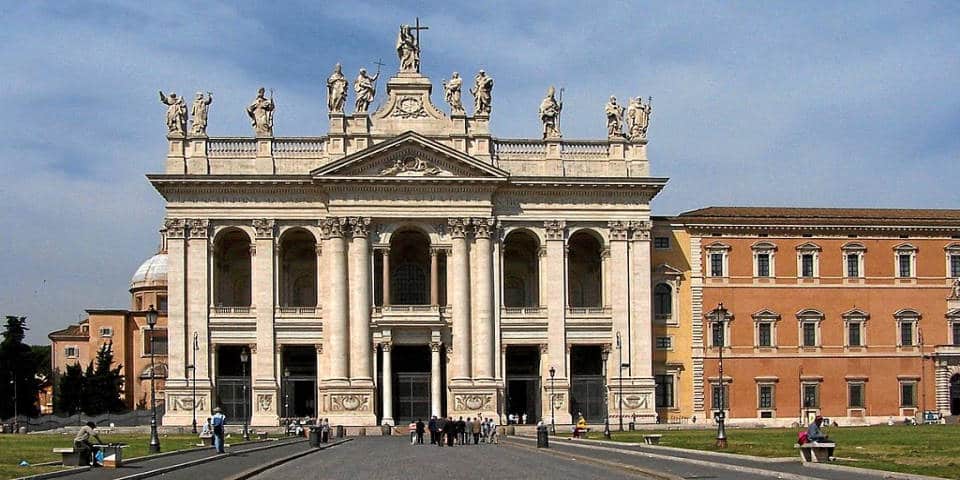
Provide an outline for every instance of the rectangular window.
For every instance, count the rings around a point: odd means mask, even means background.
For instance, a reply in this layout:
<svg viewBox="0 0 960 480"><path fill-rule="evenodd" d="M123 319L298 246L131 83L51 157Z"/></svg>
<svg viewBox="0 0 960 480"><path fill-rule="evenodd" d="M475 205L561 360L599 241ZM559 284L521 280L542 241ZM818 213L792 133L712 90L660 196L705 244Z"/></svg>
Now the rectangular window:
<svg viewBox="0 0 960 480"><path fill-rule="evenodd" d="M723 277L723 253L713 253L710 255L711 269L711 276L716 277Z"/></svg>
<svg viewBox="0 0 960 480"><path fill-rule="evenodd" d="M804 408L819 408L819 384L803 384L803 404Z"/></svg>
<svg viewBox="0 0 960 480"><path fill-rule="evenodd" d="M113 333L113 331L112 327L100 327L99 331L99 335L102 337L112 337Z"/></svg>
<svg viewBox="0 0 960 480"><path fill-rule="evenodd" d="M758 347L772 347L772 324L768 322L758 323Z"/></svg>
<svg viewBox="0 0 960 480"><path fill-rule="evenodd" d="M655 375L655 399L657 408L674 408L674 375Z"/></svg>
<svg viewBox="0 0 960 480"><path fill-rule="evenodd" d="M774 409L774 386L766 384L764 385L758 385L758 409Z"/></svg>
<svg viewBox="0 0 960 480"><path fill-rule="evenodd" d="M860 276L859 255L857 254L847 254L846 258L847 268L847 276L852 278L856 278Z"/></svg>
<svg viewBox="0 0 960 480"><path fill-rule="evenodd" d="M901 393L901 407L916 407L916 383L912 382L903 382L900 387Z"/></svg>
<svg viewBox="0 0 960 480"><path fill-rule="evenodd" d="M158 294L157 300L158 304L157 306L157 310L164 313L167 312L168 306L167 296L159 295Z"/></svg>
<svg viewBox="0 0 960 480"><path fill-rule="evenodd" d="M717 347L721 347L725 346L725 343L723 327L720 322L714 322L711 327L712 333L713 346Z"/></svg>
<svg viewBox="0 0 960 480"><path fill-rule="evenodd" d="M672 349L672 337L666 336L660 336L656 338L656 348L662 350L667 350Z"/></svg>
<svg viewBox="0 0 960 480"><path fill-rule="evenodd" d="M801 257L801 276L807 278L814 276L814 254L803 254Z"/></svg>
<svg viewBox="0 0 960 480"><path fill-rule="evenodd" d="M913 322L904 321L900 323L900 341L902 346L910 346L914 345L913 336Z"/></svg>
<svg viewBox="0 0 960 480"><path fill-rule="evenodd" d="M911 267L912 261L912 256L909 254L898 254L899 273L899 277L904 278L912 277L912 271Z"/></svg>
<svg viewBox="0 0 960 480"><path fill-rule="evenodd" d="M712 384L712 410L725 410L729 408L728 385L724 384L722 387L718 384Z"/></svg>
<svg viewBox="0 0 960 480"><path fill-rule="evenodd" d="M654 248L659 249L670 249L670 237L654 237Z"/></svg>
<svg viewBox="0 0 960 480"><path fill-rule="evenodd" d="M864 383L848 383L848 408L864 408L865 403L864 400Z"/></svg>
<svg viewBox="0 0 960 480"><path fill-rule="evenodd" d="M960 322L954 322L951 324L952 336L952 345L956 346L960 346Z"/></svg>
<svg viewBox="0 0 960 480"><path fill-rule="evenodd" d="M950 257L950 276L954 278L960 278L960 255L952 254Z"/></svg>
<svg viewBox="0 0 960 480"><path fill-rule="evenodd" d="M166 330L153 330L155 331L145 330L144 333L144 355L150 355L152 350L153 355L167 355L167 349L168 343ZM151 335L153 339L151 344Z"/></svg>
<svg viewBox="0 0 960 480"><path fill-rule="evenodd" d="M66 347L64 350L65 357L68 358L74 358L78 357L78 348L76 347Z"/></svg>
<svg viewBox="0 0 960 480"><path fill-rule="evenodd" d="M757 277L770 277L770 255L766 253L757 254Z"/></svg>
<svg viewBox="0 0 960 480"><path fill-rule="evenodd" d="M861 322L849 322L848 327L848 345L852 347L858 347L862 346L861 329Z"/></svg>
<svg viewBox="0 0 960 480"><path fill-rule="evenodd" d="M803 330L803 346L808 347L813 347L817 346L816 329L817 326L815 322L804 322L802 326Z"/></svg>

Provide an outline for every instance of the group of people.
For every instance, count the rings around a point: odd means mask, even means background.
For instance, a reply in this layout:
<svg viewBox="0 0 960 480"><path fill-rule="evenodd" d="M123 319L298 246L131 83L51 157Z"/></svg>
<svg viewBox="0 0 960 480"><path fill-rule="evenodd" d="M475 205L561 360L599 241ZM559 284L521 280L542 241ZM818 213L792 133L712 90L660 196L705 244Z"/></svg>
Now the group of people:
<svg viewBox="0 0 960 480"><path fill-rule="evenodd" d="M410 426L414 427L411 443L423 444L423 437L425 430L429 431L430 443L442 447L445 443L447 446L464 445L485 443L492 444L499 444L496 422L491 418L484 418L480 416L466 419L460 417L456 420L451 417L441 417L433 416L425 426L421 419Z"/></svg>

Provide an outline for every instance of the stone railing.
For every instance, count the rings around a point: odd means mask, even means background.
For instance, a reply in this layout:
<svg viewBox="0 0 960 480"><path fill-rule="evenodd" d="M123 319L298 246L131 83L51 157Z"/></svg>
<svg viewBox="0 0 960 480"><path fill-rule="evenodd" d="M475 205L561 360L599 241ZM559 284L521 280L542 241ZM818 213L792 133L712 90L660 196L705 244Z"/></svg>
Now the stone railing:
<svg viewBox="0 0 960 480"><path fill-rule="evenodd" d="M611 307L567 307L567 313L570 315L590 316L609 315L613 312Z"/></svg>
<svg viewBox="0 0 960 480"><path fill-rule="evenodd" d="M511 159L542 159L546 154L546 146L543 141L531 139L505 139L503 140L497 140L494 144L494 153L498 158Z"/></svg>
<svg viewBox="0 0 960 480"><path fill-rule="evenodd" d="M561 158L568 159L607 159L609 155L608 152L608 141L599 140L597 141L581 141L563 142L561 145Z"/></svg>
<svg viewBox="0 0 960 480"><path fill-rule="evenodd" d="M210 138L207 144L207 156L213 158L255 158L257 151L257 140L253 138Z"/></svg>
<svg viewBox="0 0 960 480"><path fill-rule="evenodd" d="M379 313L418 313L431 312L436 313L439 311L439 307L434 305L389 305L385 306L374 306L374 312Z"/></svg>
<svg viewBox="0 0 960 480"><path fill-rule="evenodd" d="M306 307L300 306L276 306L276 313L280 315L300 315L304 316L315 315L321 308L317 306L310 306Z"/></svg>
<svg viewBox="0 0 960 480"><path fill-rule="evenodd" d="M502 307L500 312L504 315L515 316L525 316L529 315L534 316L540 316L546 313L546 307L540 306L532 306L528 307Z"/></svg>
<svg viewBox="0 0 960 480"><path fill-rule="evenodd" d="M326 142L326 137L289 137L287 138L277 138L273 139L272 147L274 156L280 158L318 158L322 156L325 150Z"/></svg>
<svg viewBox="0 0 960 480"><path fill-rule="evenodd" d="M212 314L223 315L247 315L255 312L254 307L250 306L212 306L210 310Z"/></svg>

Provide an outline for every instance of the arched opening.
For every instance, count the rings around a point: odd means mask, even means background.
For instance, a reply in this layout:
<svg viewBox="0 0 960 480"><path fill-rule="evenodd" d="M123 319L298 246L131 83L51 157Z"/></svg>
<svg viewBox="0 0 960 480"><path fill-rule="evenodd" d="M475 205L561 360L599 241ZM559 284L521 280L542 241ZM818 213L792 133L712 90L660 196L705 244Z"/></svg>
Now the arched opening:
<svg viewBox="0 0 960 480"><path fill-rule="evenodd" d="M654 291L654 310L655 318L660 319L667 319L671 317L672 313L673 294L672 289L670 286L664 283L660 283L655 286Z"/></svg>
<svg viewBox="0 0 960 480"><path fill-rule="evenodd" d="M430 240L428 236L418 230L405 230L392 235L390 244L389 263L390 298L386 299L388 304L401 305L430 305L430 271L431 267L430 250Z"/></svg>
<svg viewBox="0 0 960 480"><path fill-rule="evenodd" d="M218 306L236 306L247 307L251 305L251 244L250 239L242 230L231 230L220 235L215 244L214 287L214 303Z"/></svg>
<svg viewBox="0 0 960 480"><path fill-rule="evenodd" d="M281 240L280 245L280 305L294 307L312 307L317 305L317 268L316 241L312 234L303 230L294 230L284 235Z"/></svg>
<svg viewBox="0 0 960 480"><path fill-rule="evenodd" d="M950 409L951 415L960 415L960 374L954 374L950 380Z"/></svg>
<svg viewBox="0 0 960 480"><path fill-rule="evenodd" d="M503 302L505 307L532 307L539 306L539 241L534 235L525 231L516 231L509 234L506 238L504 244L503 270L504 282Z"/></svg>
<svg viewBox="0 0 960 480"><path fill-rule="evenodd" d="M569 250L568 261L568 291L569 307L602 307L602 261L601 257L602 247L601 242L593 235L584 231L580 231L571 236L568 243Z"/></svg>

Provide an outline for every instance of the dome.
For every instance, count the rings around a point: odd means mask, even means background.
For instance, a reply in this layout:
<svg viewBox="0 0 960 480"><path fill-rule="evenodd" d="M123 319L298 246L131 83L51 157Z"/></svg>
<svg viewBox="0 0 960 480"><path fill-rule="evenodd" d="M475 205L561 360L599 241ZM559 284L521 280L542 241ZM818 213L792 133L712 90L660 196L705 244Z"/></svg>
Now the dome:
<svg viewBox="0 0 960 480"><path fill-rule="evenodd" d="M142 287L159 286L165 286L167 282L167 253L158 253L141 264L131 279L131 289Z"/></svg>

